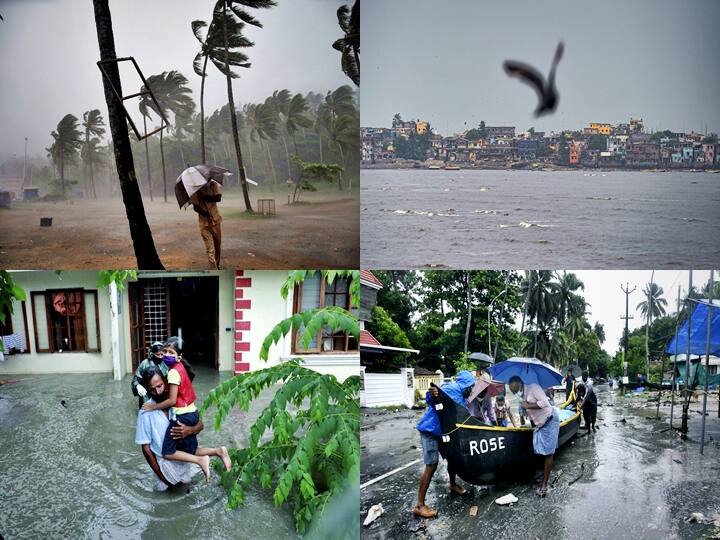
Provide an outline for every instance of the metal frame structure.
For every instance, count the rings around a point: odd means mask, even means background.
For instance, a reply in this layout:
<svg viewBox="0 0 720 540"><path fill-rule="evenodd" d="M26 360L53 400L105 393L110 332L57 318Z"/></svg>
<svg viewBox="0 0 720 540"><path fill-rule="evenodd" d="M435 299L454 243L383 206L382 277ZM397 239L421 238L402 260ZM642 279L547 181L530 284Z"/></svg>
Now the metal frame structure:
<svg viewBox="0 0 720 540"><path fill-rule="evenodd" d="M169 122L163 113L161 108L157 100L152 92L148 83L134 57L124 57L107 60L99 60L97 64L104 78L112 89L113 92L122 105L125 115L135 134L137 139L140 141L164 129L169 126ZM142 136L137 128L123 102L134 97L138 97L149 94L156 107L160 114L161 120L160 127ZM118 90L113 84L108 74L105 69L104 64L117 63L124 61L131 61L142 81L146 90L125 96L122 96Z"/></svg>

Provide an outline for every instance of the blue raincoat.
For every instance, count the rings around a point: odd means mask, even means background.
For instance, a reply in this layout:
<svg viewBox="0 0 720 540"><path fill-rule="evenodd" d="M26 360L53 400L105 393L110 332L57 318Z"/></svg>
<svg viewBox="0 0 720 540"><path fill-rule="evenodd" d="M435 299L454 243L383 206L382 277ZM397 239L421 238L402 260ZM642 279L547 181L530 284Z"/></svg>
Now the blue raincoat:
<svg viewBox="0 0 720 540"><path fill-rule="evenodd" d="M463 395L467 390L473 387L476 381L475 377L468 371L461 371L457 374L456 381L444 384L441 388L450 398L458 404L467 407L466 399ZM439 418L434 407L434 401L429 391L426 394L426 400L428 407L416 426L419 431L428 433L437 437L442 437L442 432Z"/></svg>

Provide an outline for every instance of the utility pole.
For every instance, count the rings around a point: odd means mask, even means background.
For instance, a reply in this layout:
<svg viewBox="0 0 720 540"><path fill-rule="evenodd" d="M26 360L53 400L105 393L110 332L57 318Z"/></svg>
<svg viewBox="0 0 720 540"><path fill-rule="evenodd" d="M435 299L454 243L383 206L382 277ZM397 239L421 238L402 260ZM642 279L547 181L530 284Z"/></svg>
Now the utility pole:
<svg viewBox="0 0 720 540"><path fill-rule="evenodd" d="M710 347L712 319L712 313L714 285L714 271L710 270L707 319L706 338L706 350L705 373L702 414L701 439L700 453L704 454L704 445L706 421L708 389L709 367Z"/></svg>
<svg viewBox="0 0 720 540"><path fill-rule="evenodd" d="M650 360L649 343L649 330L652 323L653 303L654 298L653 293L654 269L651 274L651 278L646 297L647 304L646 333L646 383L649 382L649 364ZM662 373L661 375L661 384L662 382Z"/></svg>
<svg viewBox="0 0 720 540"><path fill-rule="evenodd" d="M681 288L678 284L677 300L676 303L676 320L674 340L675 345L675 349L673 352L673 369L671 379L671 397L670 420L670 427L673 428L673 419L675 399L676 374L677 366L677 348L678 330L680 322L680 300Z"/></svg>
<svg viewBox="0 0 720 540"><path fill-rule="evenodd" d="M689 269L689 280L687 302L688 309L687 330L686 340L687 344L686 349L685 363L686 371L684 379L682 419L681 426L681 440L687 440L688 422L689 398L688 384L691 374L691 363L690 359L691 345L691 321L693 309L690 297L692 290L692 285L693 271Z"/></svg>
<svg viewBox="0 0 720 540"><path fill-rule="evenodd" d="M623 339L623 395L625 392L625 386L628 382L627 371L627 353L629 337L628 320L635 318L629 315L629 295L637 289L634 286L632 290L629 289L629 283L626 283L626 286L621 288L626 297L626 305L625 316L620 318L625 320L625 325Z"/></svg>

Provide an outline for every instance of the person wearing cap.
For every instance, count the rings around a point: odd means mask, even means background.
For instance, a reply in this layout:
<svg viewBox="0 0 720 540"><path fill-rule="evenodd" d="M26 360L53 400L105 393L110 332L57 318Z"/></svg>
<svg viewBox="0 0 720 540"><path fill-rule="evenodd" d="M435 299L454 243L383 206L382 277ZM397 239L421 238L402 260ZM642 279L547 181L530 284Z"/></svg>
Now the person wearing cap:
<svg viewBox="0 0 720 540"><path fill-rule="evenodd" d="M415 427L420 433L425 468L421 477L418 493L417 503L411 512L420 517L433 518L438 516L438 512L427 506L425 501L426 493L439 461L439 446L442 436L442 431L439 418L435 409L436 399L438 395L437 387L431 386L426 395L427 408L423 416ZM468 399L476 381L472 373L468 371L461 371L457 374L455 382L446 383L441 387L445 394L458 404L466 408ZM448 472L450 479L450 492L457 495L463 495L467 492L463 487L456 483L456 474L448 461Z"/></svg>
<svg viewBox="0 0 720 540"><path fill-rule="evenodd" d="M139 364L131 381L131 388L133 395L138 396L139 408L150 399L147 390L142 384L143 376L143 372L148 368L154 366L160 369L164 377L167 377L169 368L163 361L163 355L164 343L156 341L149 347L148 357Z"/></svg>
<svg viewBox="0 0 720 540"><path fill-rule="evenodd" d="M220 185L216 181L211 180L202 188L197 191L194 197L197 201L193 203L193 209L198 215L198 223L201 235L205 246L208 259L212 269L220 269L221 241L221 226L222 218L217 207L217 203L221 201Z"/></svg>

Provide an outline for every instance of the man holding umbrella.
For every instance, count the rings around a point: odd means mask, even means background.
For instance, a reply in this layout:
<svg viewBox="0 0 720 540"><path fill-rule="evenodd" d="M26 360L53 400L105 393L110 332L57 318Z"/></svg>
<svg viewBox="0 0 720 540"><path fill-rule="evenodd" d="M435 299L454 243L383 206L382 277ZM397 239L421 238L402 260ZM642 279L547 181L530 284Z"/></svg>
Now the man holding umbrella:
<svg viewBox="0 0 720 540"><path fill-rule="evenodd" d="M220 187L225 176L230 174L227 169L218 166L198 165L188 168L178 177L175 188L176 197L181 208L192 204L194 210L198 215L198 224L205 247L209 263L213 269L220 269L221 241L221 226L222 218L216 205L221 199Z"/></svg>

